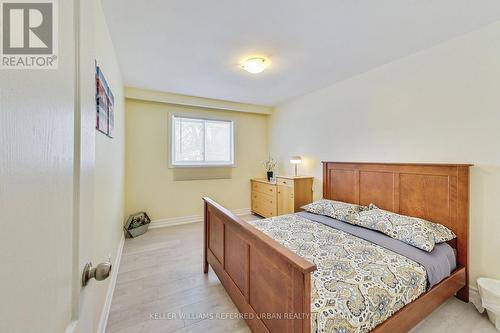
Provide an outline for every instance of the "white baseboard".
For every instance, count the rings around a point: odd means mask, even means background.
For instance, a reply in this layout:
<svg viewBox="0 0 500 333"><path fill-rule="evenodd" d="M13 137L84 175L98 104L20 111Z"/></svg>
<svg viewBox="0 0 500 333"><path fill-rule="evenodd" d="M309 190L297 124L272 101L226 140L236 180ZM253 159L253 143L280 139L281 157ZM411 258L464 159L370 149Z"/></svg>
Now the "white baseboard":
<svg viewBox="0 0 500 333"><path fill-rule="evenodd" d="M119 244L116 255L115 260L112 267L111 279L108 288L105 303L102 310L97 333L105 333L109 315L113 296L116 284L122 254L125 240L125 236L122 231L122 237Z"/></svg>
<svg viewBox="0 0 500 333"><path fill-rule="evenodd" d="M203 221L203 215L193 215L191 216L180 217L174 218L160 219L156 220L152 220L149 226L150 229L167 227L172 226L185 224L199 222ZM251 208L245 208L243 209L237 209L232 211L235 215L240 216L247 215L251 214Z"/></svg>

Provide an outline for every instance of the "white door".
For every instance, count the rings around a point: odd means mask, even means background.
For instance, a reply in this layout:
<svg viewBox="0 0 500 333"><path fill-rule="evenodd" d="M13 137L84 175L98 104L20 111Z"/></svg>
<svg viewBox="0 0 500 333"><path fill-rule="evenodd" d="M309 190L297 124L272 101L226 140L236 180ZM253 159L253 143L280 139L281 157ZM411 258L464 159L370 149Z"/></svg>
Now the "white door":
<svg viewBox="0 0 500 333"><path fill-rule="evenodd" d="M93 9L91 0L80 9L78 0L58 1L59 19L59 64L56 70L0 70L0 333L30 333L95 332L91 293L80 285L83 265L89 260L92 240L92 223L84 223L93 220L94 116L93 91L93 32L88 32L88 26L79 26L80 15L91 15ZM85 77L79 75L77 60L85 70Z"/></svg>

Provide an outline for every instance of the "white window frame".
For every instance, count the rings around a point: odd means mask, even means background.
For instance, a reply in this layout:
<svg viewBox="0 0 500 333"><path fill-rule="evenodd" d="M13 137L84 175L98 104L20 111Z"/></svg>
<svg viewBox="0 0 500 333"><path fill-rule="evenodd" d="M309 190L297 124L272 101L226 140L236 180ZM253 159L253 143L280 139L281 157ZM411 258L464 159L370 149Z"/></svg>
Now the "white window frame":
<svg viewBox="0 0 500 333"><path fill-rule="evenodd" d="M197 115L185 114L171 114L169 118L170 122L169 126L170 134L169 138L170 160L169 166L173 168L205 167L235 167L235 138L234 121L232 120L213 117L206 117ZM204 126L205 128L206 121L225 122L230 124L231 141L230 154L231 158L230 161L190 161L184 162L175 160L175 147L176 143L175 138L175 118L182 118L203 121ZM204 154L206 150L206 147L204 147Z"/></svg>

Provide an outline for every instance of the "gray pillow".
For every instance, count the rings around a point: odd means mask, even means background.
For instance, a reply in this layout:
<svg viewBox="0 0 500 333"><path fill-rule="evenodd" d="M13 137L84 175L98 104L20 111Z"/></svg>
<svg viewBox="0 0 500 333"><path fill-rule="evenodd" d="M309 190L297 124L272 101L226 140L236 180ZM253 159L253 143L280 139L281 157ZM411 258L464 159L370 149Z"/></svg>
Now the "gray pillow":
<svg viewBox="0 0 500 333"><path fill-rule="evenodd" d="M308 212L320 215L328 216L341 221L347 222L351 216L368 209L368 207L364 206L337 201L322 199L302 207L301 208Z"/></svg>
<svg viewBox="0 0 500 333"><path fill-rule="evenodd" d="M450 240L456 237L454 233L443 225L438 224L422 219L398 214L380 209L371 204L368 210L357 213L359 214L350 215L348 222L352 224L381 232L393 238L428 252L431 252L436 244Z"/></svg>

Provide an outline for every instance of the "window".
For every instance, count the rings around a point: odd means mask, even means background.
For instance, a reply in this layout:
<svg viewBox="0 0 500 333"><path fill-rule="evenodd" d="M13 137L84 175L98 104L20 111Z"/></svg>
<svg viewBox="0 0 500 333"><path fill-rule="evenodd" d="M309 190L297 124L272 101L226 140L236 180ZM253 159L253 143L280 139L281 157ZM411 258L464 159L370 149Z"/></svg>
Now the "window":
<svg viewBox="0 0 500 333"><path fill-rule="evenodd" d="M172 135L171 144L171 162L172 166L230 166L234 165L234 138L233 121L188 117L173 115L171 123L171 131Z"/></svg>

